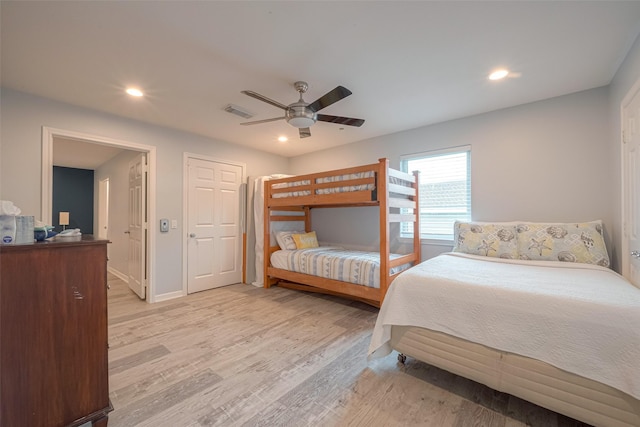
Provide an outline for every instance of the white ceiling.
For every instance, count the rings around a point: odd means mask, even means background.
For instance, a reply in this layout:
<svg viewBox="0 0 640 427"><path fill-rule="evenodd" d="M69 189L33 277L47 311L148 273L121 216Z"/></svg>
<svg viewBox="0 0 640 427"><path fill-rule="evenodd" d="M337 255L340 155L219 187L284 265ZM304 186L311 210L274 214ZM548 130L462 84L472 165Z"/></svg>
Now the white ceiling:
<svg viewBox="0 0 640 427"><path fill-rule="evenodd" d="M94 143L89 144L85 141L78 140L54 136L53 141L53 158L52 164L55 166L60 166L73 168L94 170L123 151L121 148Z"/></svg>
<svg viewBox="0 0 640 427"><path fill-rule="evenodd" d="M174 128L283 155L292 156L391 133L606 85L610 82L640 30L640 2L478 1L354 1L247 1L157 2L5 1L0 2L1 74L2 86L154 124ZM244 120L222 110L230 102L255 113L252 121L281 116L282 110L239 93L250 89L287 105L298 99L292 83L303 79L311 85L304 99L309 103L340 84L354 93L325 109L321 113L366 119L365 125L359 128L320 122L311 127L312 137L300 140L295 129L283 121L245 127L238 124ZM488 73L498 67L506 67L520 75L500 82L487 81ZM134 100L123 93L127 85L137 85L145 91L146 97ZM282 133L291 139L285 144L276 141Z"/></svg>

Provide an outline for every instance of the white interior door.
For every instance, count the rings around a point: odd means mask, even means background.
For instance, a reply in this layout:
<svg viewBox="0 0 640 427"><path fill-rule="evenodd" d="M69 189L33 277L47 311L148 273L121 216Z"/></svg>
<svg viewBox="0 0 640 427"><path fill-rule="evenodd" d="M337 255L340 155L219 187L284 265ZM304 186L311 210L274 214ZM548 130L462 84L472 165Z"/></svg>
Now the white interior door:
<svg viewBox="0 0 640 427"><path fill-rule="evenodd" d="M188 171L187 222L188 243L187 248L187 292L192 293L240 282L242 275L242 245L240 221L241 189L243 170L241 166L237 165L201 159L189 158L187 162Z"/></svg>
<svg viewBox="0 0 640 427"><path fill-rule="evenodd" d="M146 188L147 174L146 155L142 153L129 163L129 191L128 230L125 232L129 234L128 257L128 283L130 288L142 299L146 299L146 247L147 235Z"/></svg>
<svg viewBox="0 0 640 427"><path fill-rule="evenodd" d="M640 88L631 97L628 103L623 106L623 203L624 226L622 262L623 275L637 286L640 286Z"/></svg>

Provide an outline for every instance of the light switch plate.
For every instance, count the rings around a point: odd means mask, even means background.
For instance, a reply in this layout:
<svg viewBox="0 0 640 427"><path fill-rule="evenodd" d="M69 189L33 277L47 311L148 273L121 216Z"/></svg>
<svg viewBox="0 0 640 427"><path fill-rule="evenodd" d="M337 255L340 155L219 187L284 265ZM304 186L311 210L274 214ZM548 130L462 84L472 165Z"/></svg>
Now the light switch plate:
<svg viewBox="0 0 640 427"><path fill-rule="evenodd" d="M177 229L178 225L177 221L176 219L172 219L171 222L171 228L173 229Z"/></svg>

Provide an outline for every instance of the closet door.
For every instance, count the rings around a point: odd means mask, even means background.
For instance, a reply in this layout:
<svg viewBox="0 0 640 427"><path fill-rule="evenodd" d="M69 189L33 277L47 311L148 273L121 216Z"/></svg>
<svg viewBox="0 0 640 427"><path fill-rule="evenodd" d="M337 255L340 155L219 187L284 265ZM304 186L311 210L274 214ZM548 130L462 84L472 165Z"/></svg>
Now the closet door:
<svg viewBox="0 0 640 427"><path fill-rule="evenodd" d="M241 197L241 188L244 168L240 165L191 157L188 161L188 203L187 286L188 294L240 282L242 278L242 242L240 221Z"/></svg>

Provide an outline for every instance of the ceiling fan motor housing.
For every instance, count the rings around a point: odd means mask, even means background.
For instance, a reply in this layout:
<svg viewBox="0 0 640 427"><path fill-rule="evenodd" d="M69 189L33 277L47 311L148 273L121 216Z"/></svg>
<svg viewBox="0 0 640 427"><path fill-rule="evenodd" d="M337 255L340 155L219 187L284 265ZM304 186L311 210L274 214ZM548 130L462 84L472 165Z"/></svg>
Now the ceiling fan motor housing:
<svg viewBox="0 0 640 427"><path fill-rule="evenodd" d="M317 120L317 114L312 110L307 107L308 104L303 102L297 102L290 105L287 109L285 113L286 121L291 125L297 128L305 128L309 127L314 124Z"/></svg>

